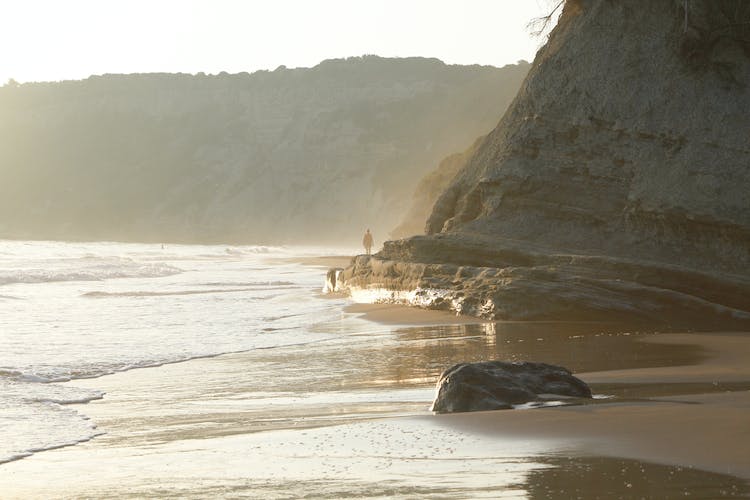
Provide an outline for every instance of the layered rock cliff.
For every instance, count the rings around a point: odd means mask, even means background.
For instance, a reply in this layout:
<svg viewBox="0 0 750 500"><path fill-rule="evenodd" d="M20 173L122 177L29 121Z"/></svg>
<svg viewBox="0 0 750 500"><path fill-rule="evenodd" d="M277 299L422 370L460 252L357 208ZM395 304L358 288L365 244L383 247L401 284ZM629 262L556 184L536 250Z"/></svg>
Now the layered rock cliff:
<svg viewBox="0 0 750 500"><path fill-rule="evenodd" d="M420 180L414 192L411 205L399 225L390 232L391 238L400 238L425 233L425 222L430 214L433 206L442 193L446 190L459 171L464 168L485 137L479 137L473 145L463 152L451 154L440 162L437 168Z"/></svg>
<svg viewBox="0 0 750 500"><path fill-rule="evenodd" d="M427 235L389 242L374 258L359 257L344 275L353 290L371 289L384 298L498 319L645 319L684 324L750 324L750 55L746 34L750 12L746 1L569 0L547 44L540 50L518 96L492 132L437 201L427 222Z"/></svg>
<svg viewBox="0 0 750 500"><path fill-rule="evenodd" d="M208 242L357 242L368 225L380 239L399 221L418 179L442 158L487 132L511 101L530 66L524 62L503 68L446 65L436 59L364 57L325 61L314 68L287 69L230 75L107 75L79 81L6 85L0 91L0 237Z"/></svg>

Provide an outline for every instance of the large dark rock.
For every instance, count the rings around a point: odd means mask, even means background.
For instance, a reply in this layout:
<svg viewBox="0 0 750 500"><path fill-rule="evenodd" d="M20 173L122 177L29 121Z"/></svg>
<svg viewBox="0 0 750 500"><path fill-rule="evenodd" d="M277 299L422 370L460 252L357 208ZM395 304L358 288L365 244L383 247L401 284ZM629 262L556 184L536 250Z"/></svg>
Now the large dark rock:
<svg viewBox="0 0 750 500"><path fill-rule="evenodd" d="M562 367L543 363L489 361L487 362L457 364L443 372L437 383L437 393L431 409L436 412L443 413L509 409L514 405L539 400L541 394L551 394L571 397L592 398L591 390L585 383L572 375L570 371Z"/></svg>

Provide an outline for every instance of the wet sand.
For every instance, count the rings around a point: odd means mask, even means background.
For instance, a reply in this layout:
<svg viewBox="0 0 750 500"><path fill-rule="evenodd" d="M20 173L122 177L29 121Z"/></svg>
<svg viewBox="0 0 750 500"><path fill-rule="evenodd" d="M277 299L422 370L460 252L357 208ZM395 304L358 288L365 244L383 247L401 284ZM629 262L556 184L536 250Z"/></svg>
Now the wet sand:
<svg viewBox="0 0 750 500"><path fill-rule="evenodd" d="M478 323L459 318L462 322L446 325L446 314L391 306L353 306L342 313L342 319L319 327L338 334L336 341L221 356L72 382L76 386L100 388L108 392L103 400L72 407L92 418L104 434L84 444L45 452L0 466L0 489L3 498L118 498L167 497L193 498L246 496L272 498L404 497L477 498L624 497L677 498L688 492L693 498L750 497L750 365L750 334L660 334L604 323ZM571 367L600 395L614 396L588 405L453 415L432 415L428 410L436 376L453 362L498 359L545 361Z"/></svg>
<svg viewBox="0 0 750 500"><path fill-rule="evenodd" d="M747 362L750 357L750 335L712 333L707 335L688 334L664 335L642 339L646 342L673 345L696 345L706 350L709 357L697 365L645 368L604 372L581 373L577 375L591 385L595 393L619 393L620 397L609 402L588 405L546 409L532 412L484 412L471 414L435 416L446 426L494 437L507 436L574 440L577 453L625 458L701 469L750 479L750 367ZM680 394L670 396L668 392Z"/></svg>
<svg viewBox="0 0 750 500"><path fill-rule="evenodd" d="M409 325L414 326L437 325L472 324L489 323L485 320L464 316L459 316L447 311L430 310L420 309L398 304L370 304L356 303L347 306L344 310L348 313L358 314L363 319L387 325Z"/></svg>
<svg viewBox="0 0 750 500"><path fill-rule="evenodd" d="M340 267L342 268L348 266L353 258L353 256L331 255L327 256L292 257L288 258L268 259L268 263L294 264L299 264L307 266L326 267Z"/></svg>

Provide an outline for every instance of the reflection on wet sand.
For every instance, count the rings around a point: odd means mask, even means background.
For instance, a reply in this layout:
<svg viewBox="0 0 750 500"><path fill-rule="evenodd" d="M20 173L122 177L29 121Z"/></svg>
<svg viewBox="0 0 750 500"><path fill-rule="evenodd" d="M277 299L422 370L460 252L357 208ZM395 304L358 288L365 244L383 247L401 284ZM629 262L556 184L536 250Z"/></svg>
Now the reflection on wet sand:
<svg viewBox="0 0 750 500"><path fill-rule="evenodd" d="M260 374L254 382L255 388L270 392L287 391L303 379L307 391L334 391L390 387L397 388L432 387L443 370L456 363L497 359L514 361L527 360L562 365L576 372L686 365L698 363L707 357L702 347L691 345L665 345L637 341L657 334L600 323L484 323L406 327L387 333L382 332L346 333L350 327L343 329L341 343L324 342L307 346L305 350L280 348L270 351L250 352L239 355Z"/></svg>
<svg viewBox="0 0 750 500"><path fill-rule="evenodd" d="M253 351L158 368L163 380L195 380L200 382L175 389L168 381L162 390L154 385L152 376L144 372L132 372L76 384L105 388L111 417L101 416L100 426L146 429L135 438L142 442L164 442L180 439L204 439L219 436L292 428L309 428L388 416L426 414L431 400L435 381L444 369L458 362L495 359L540 361L569 367L576 372L589 372L607 369L631 369L696 364L706 358L703 348L693 345L665 345L638 341L656 334L594 323L486 323L482 324L406 327L390 332L377 328L363 333L352 331L352 325L340 326L342 335L338 341L313 343L302 349L291 347ZM615 397L594 402L607 403L698 392L716 392L748 389L747 382L694 384L612 383L592 384L595 393ZM143 401L142 391L150 391L149 398ZM117 439L118 433L110 433L106 439ZM125 432L121 439L135 439ZM221 370L213 369L220 362Z"/></svg>
<svg viewBox="0 0 750 500"><path fill-rule="evenodd" d="M456 363L496 359L514 361L530 360L565 366L576 373L596 371L696 364L706 356L701 348L693 345L670 345L636 342L655 333L612 324L592 323L509 322L428 327L413 327L396 330L395 334L397 341L392 350L379 357L383 362L381 368L392 374L393 382L416 379L435 380L444 369Z"/></svg>
<svg viewBox="0 0 750 500"><path fill-rule="evenodd" d="M0 477L0 488L50 493L34 483L35 472L41 466L56 483L77 492L115 498L176 495L190 497L220 496L293 497L305 495L310 498L420 496L448 498L515 497L530 498L677 497L688 491L702 498L741 497L750 494L745 480L695 469L650 464L646 461L589 457L593 454L657 458L658 452L633 453L626 438L613 448L612 425L632 428L625 433L665 432L671 421L653 431L651 413L679 419L681 407L702 408L702 415L711 415L709 404L728 404L725 412L738 430L743 410L721 400L684 398L680 395L712 392L721 399L727 390L746 395L750 378L658 382L658 378L628 379L607 376L614 370L652 374L680 365L699 365L715 354L691 336L660 335L644 329L599 323L492 323L390 328L343 315L340 321L318 326L336 338L308 344L247 352L122 373L93 380L77 380L73 384L106 390L106 398L82 408L106 434L94 440L71 448L48 452L3 467L12 476ZM484 413L461 416L434 417L428 410L436 378L443 369L455 363L491 359L542 361L565 366L594 380L593 392L614 396L585 407ZM74 472L92 460L108 475L85 484L76 483ZM670 463L680 453L659 455L661 463ZM130 482L127 491L112 489L121 480ZM738 451L733 463L742 463L742 450ZM669 345L657 342L662 337L672 339Z"/></svg>

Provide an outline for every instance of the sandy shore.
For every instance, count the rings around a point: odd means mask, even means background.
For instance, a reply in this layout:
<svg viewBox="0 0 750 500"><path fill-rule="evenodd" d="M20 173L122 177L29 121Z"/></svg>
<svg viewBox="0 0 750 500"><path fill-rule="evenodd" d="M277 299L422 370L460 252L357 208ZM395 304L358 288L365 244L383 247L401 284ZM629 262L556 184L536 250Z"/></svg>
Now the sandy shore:
<svg viewBox="0 0 750 500"><path fill-rule="evenodd" d="M750 333L732 334L713 333L704 335L688 334L659 335L643 341L673 345L698 345L709 355L705 361L696 365L623 370L577 374L598 392L609 389L628 389L634 398L644 398L640 400L546 409L532 412L487 412L433 417L450 427L488 435L574 440L577 451L594 455L614 456L701 469L750 479L750 363ZM648 392L664 393L677 392L681 395L644 399Z"/></svg>
<svg viewBox="0 0 750 500"><path fill-rule="evenodd" d="M3 498L263 497L268 498L410 497L429 496L444 498L516 497L521 498L635 496L670 499L690 491L700 498L750 496L750 333L668 334L607 333L600 325L484 323L443 313L385 305L351 305L338 322L320 327L340 333L340 342L228 355L72 382L78 386L106 390L105 399L72 407L89 416L105 434L80 445L45 452L0 466L0 490ZM590 405L438 416L427 411L437 373L455 361L500 358L555 362L576 368L597 394L616 396Z"/></svg>
<svg viewBox="0 0 750 500"><path fill-rule="evenodd" d="M435 325L480 324L488 322L479 318L474 318L466 316L459 316L446 311L420 309L397 304L369 304L355 303L346 307L345 312L359 315L362 319L386 325L410 325L414 326Z"/></svg>
<svg viewBox="0 0 750 500"><path fill-rule="evenodd" d="M294 263L308 266L327 267L340 267L342 268L348 266L353 258L353 256L329 255L331 256L321 256L297 257L269 259L269 263L280 263L287 264Z"/></svg>

